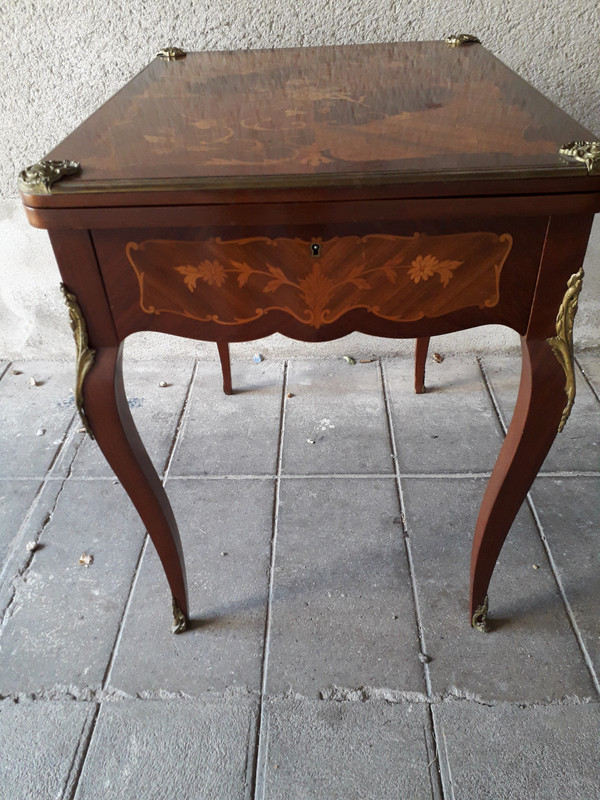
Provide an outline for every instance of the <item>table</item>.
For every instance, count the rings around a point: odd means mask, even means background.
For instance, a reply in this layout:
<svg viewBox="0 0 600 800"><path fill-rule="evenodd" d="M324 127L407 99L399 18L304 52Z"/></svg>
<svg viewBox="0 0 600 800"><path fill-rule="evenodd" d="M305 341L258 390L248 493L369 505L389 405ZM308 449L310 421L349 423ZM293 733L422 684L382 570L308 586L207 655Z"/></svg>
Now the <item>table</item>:
<svg viewBox="0 0 600 800"><path fill-rule="evenodd" d="M600 211L600 142L486 51L474 37L460 35L440 42L413 42L258 51L188 53L169 47L47 156L21 173L19 186L30 223L48 230L61 274L77 348L76 402L80 414L138 511L159 554L172 593L175 633L186 628L188 603L183 553L170 503L133 424L123 386L121 358L124 339L135 331L150 330L217 342L223 366L225 391L232 391L227 344L280 332L303 341L324 341L357 331L386 337L417 337L416 387L422 389L428 337L490 323L504 324L521 334L522 374L516 410L483 498L473 540L469 618L474 628L487 629L488 585L505 537L556 435L565 423L574 401L573 325L583 274L581 269L594 213Z"/></svg>

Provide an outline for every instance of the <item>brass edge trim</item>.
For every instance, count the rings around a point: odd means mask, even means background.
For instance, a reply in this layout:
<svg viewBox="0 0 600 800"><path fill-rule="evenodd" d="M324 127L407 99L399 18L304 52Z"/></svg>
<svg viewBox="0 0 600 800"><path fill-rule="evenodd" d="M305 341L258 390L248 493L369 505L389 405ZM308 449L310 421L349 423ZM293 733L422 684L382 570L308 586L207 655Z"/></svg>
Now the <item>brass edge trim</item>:
<svg viewBox="0 0 600 800"><path fill-rule="evenodd" d="M469 34L454 34L446 36L444 41L448 46L453 47L461 47L466 45L475 44L481 44L480 40L476 36Z"/></svg>
<svg viewBox="0 0 600 800"><path fill-rule="evenodd" d="M567 289L556 318L556 336L548 338L547 342L551 347L555 356L565 372L565 391L567 398L567 403L563 411L558 428L558 433L563 430L573 407L576 392L573 347L573 336L574 320L578 306L578 300L582 287L584 272L582 267L577 273L573 274L567 283Z"/></svg>
<svg viewBox="0 0 600 800"><path fill-rule="evenodd" d="M481 632L486 633L490 631L487 618L489 605L489 599L486 594L484 601L475 611L472 617L471 624L473 628Z"/></svg>
<svg viewBox="0 0 600 800"><path fill-rule="evenodd" d="M187 630L187 620L184 614L179 607L174 597L173 596L172 600L173 624L170 631L174 634L178 634Z"/></svg>
<svg viewBox="0 0 600 800"><path fill-rule="evenodd" d="M25 168L19 173L18 180L18 190L26 194L31 194L38 195L51 194L51 187L57 181L66 176L79 174L81 170L80 163L75 161L61 160L42 160Z"/></svg>
<svg viewBox="0 0 600 800"><path fill-rule="evenodd" d="M329 173L307 175L238 176L234 177L222 176L180 178L129 179L82 181L57 186L52 195L102 194L109 193L173 191L185 190L194 191L286 189L323 187L340 188L403 184L430 184L439 181L462 181L527 179L581 177L581 171L578 167L565 165L557 175L557 166L533 168L525 172L517 168L498 170L475 169L458 172L441 170L424 174L416 172L380 172L367 174L349 173L344 175ZM23 194L38 194L22 188Z"/></svg>
<svg viewBox="0 0 600 800"><path fill-rule="evenodd" d="M559 148L559 154L564 158L584 163L589 174L593 175L600 174L600 141L572 141Z"/></svg>
<svg viewBox="0 0 600 800"><path fill-rule="evenodd" d="M68 290L64 283L61 283L61 289L69 312L70 322L76 345L76 381L74 393L76 407L84 427L89 436L94 439L92 432L83 407L83 386L85 379L95 360L95 350L88 348L87 328L84 317L75 295Z"/></svg>
<svg viewBox="0 0 600 800"><path fill-rule="evenodd" d="M156 57L164 60L173 61L182 59L186 57L186 51L180 48L170 46L157 51Z"/></svg>

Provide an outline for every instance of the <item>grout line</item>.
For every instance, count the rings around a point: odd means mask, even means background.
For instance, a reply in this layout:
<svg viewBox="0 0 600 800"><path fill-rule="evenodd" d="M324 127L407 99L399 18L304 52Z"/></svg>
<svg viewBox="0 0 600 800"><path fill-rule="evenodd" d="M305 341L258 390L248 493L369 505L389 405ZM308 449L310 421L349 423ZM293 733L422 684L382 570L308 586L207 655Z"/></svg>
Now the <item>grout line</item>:
<svg viewBox="0 0 600 800"><path fill-rule="evenodd" d="M184 398L181 411L177 422L171 447L167 456L163 470L163 485L167 481L174 458L177 447L190 412L190 398L195 385L198 369L198 359L194 359L192 373L186 394Z"/></svg>
<svg viewBox="0 0 600 800"><path fill-rule="evenodd" d="M5 366L3 370L0 373L0 380L2 380L7 373L9 369L12 365L14 363L12 360L8 360L10 361L7 361Z"/></svg>
<svg viewBox="0 0 600 800"><path fill-rule="evenodd" d="M594 396L599 403L600 401L600 394L596 389L591 379L588 375L583 367L577 357L574 357L575 362L579 368L580 371L586 383Z"/></svg>
<svg viewBox="0 0 600 800"><path fill-rule="evenodd" d="M65 784L62 796L63 800L74 800L79 784L85 763L96 728L102 707L102 703L96 703L96 707L88 729L87 734L82 744L81 739L81 733L79 743L82 747L77 747Z"/></svg>
<svg viewBox="0 0 600 800"><path fill-rule="evenodd" d="M264 705L267 688L268 664L270 649L270 638L276 550L279 522L280 493L282 472L283 446L285 427L285 411L288 375L288 361L284 361L280 414L280 423L277 453L277 465L274 486L271 549L269 569L269 588L265 618L263 659L261 671L261 686L258 710L258 720L254 764L254 779L252 789L254 800L264 800L266 789L266 772L268 748L268 725Z"/></svg>
<svg viewBox="0 0 600 800"><path fill-rule="evenodd" d="M503 416L498 398L488 377L485 370L485 362L481 356L477 356L476 359L480 371L480 375L492 405L492 410L495 411L498 423L504 436L506 436L508 429L508 425Z"/></svg>
<svg viewBox="0 0 600 800"><path fill-rule="evenodd" d="M406 508L402 486L402 481L398 463L398 456L387 376L387 371L383 363L379 360L379 367L380 381L388 427L388 431L395 469L396 486L401 515L403 539L413 599L413 606L419 646L421 653L426 654L425 639L417 586L415 568L408 531ZM432 771L433 763L428 771L432 789L436 789L439 796L444 797L444 791L439 762L434 772ZM433 716L430 710L429 715L429 730L435 752L439 751L437 730ZM423 671L428 701L432 700L432 690L429 664L423 663Z"/></svg>
<svg viewBox="0 0 600 800"><path fill-rule="evenodd" d="M79 734L78 741L66 778L61 795L64 800L73 800L79 781L91 742L92 737L101 708L101 704L96 702L92 718L87 725L88 721L86 718Z"/></svg>
<svg viewBox="0 0 600 800"><path fill-rule="evenodd" d="M362 480L367 479L396 479L396 472L389 473L342 473L284 474L280 476L281 480L342 479ZM168 481L204 480L209 481L220 480L239 481L244 480L271 481L276 479L277 474L262 474L168 475ZM400 469L399 474L401 478L422 480L435 479L489 479L491 472L421 473L404 472ZM540 470L537 477L556 478L600 478L600 471L587 470L558 470L552 471ZM110 481L118 483L114 475L88 476L75 475L70 477L72 482ZM20 482L43 481L44 477L32 476L4 477L0 475L0 482ZM61 476L48 476L46 480L50 483L62 480Z"/></svg>
<svg viewBox="0 0 600 800"><path fill-rule="evenodd" d="M595 669L594 663L589 653L584 640L575 615L563 584L558 566L555 561L540 518L530 492L527 496L527 503L531 512L550 565L551 570L566 611L567 616L574 634L591 677L592 682L597 693L600 695L600 681Z"/></svg>

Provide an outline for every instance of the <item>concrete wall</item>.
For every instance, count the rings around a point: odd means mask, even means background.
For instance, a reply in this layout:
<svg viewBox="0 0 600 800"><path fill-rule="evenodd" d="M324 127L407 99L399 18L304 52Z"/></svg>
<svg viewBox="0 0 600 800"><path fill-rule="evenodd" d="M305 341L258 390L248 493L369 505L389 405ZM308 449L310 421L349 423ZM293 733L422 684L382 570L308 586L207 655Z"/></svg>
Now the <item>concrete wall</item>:
<svg viewBox="0 0 600 800"><path fill-rule="evenodd" d="M0 92L0 357L72 356L73 346L66 314L58 288L58 273L45 232L28 227L14 189L18 170L39 159L150 60L159 48L171 43L188 50L254 48L441 38L449 32L475 32L488 49L587 127L600 134L600 17L597 0L454 0L407 0L398 3L391 0L214 0L210 1L90 0L7 0L0 16L0 50L3 59ZM357 337L319 346L293 343L276 336L258 345L237 345L232 352L241 358L258 349L269 355L354 352L388 353L406 351L411 344ZM600 315L600 224L596 224L587 259L587 277L577 322L576 337L581 347L599 345L598 322ZM436 347L457 350L500 350L516 346L517 336L504 329L491 327L446 337ZM214 347L163 336L137 334L127 351L138 356L196 352L214 356Z"/></svg>

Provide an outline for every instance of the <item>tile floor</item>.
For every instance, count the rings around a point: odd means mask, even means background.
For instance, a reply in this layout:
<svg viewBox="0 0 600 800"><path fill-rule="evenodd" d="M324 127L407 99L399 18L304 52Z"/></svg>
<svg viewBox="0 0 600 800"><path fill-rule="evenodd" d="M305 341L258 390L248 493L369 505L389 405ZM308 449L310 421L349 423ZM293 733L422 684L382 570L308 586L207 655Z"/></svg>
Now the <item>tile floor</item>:
<svg viewBox="0 0 600 800"><path fill-rule="evenodd" d="M552 449L503 549L490 589L492 632L486 636L469 628L466 610L470 542L479 503L512 410L520 372L518 356L446 357L442 363L428 362L425 396L412 392L412 363L404 358L351 365L341 359L233 364L234 396L223 396L216 363L125 364L131 411L166 486L180 526L189 573L192 629L181 636L170 635L169 593L155 553L129 501L92 441L80 429L71 394L73 365L54 362L0 363L0 798L4 800L193 799L378 800L591 799L600 797L600 621L600 352L579 356L578 395L570 421ZM95 558L89 568L78 564L83 551Z"/></svg>

